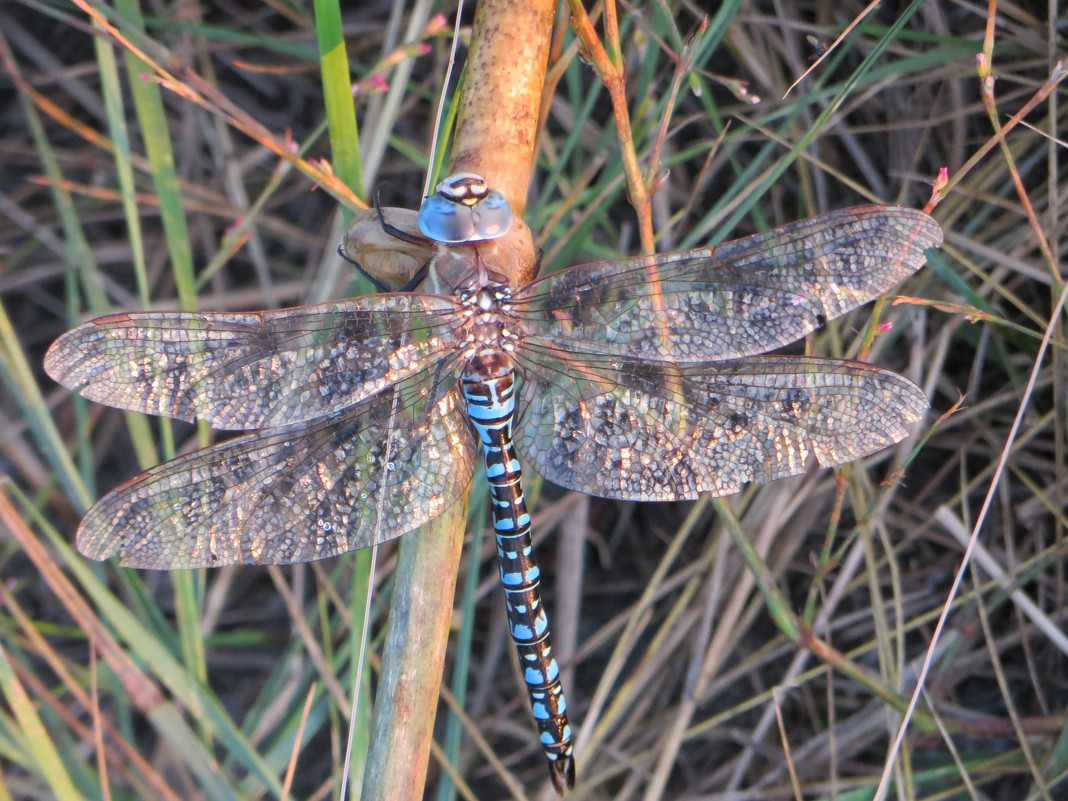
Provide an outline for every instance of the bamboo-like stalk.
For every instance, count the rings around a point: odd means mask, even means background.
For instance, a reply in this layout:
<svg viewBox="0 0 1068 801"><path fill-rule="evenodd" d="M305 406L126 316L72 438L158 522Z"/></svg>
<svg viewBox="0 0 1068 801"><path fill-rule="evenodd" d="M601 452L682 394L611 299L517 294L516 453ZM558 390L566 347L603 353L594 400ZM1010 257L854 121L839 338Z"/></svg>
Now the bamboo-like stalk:
<svg viewBox="0 0 1068 801"><path fill-rule="evenodd" d="M448 637L458 561L466 524L467 497L402 544L376 705L376 718L361 797L369 800L422 798L442 675L443 658ZM532 165L542 87L547 63L555 4L552 0L483 0L476 10L465 84L459 110L451 170L479 173L506 196L519 218L523 211ZM518 246L529 247L529 231L518 225Z"/></svg>

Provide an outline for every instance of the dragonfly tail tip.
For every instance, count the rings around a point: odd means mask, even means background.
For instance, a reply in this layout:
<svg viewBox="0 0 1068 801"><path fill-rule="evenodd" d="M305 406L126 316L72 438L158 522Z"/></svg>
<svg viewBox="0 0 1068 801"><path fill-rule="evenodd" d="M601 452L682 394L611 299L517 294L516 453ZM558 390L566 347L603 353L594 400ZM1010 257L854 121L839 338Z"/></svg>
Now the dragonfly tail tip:
<svg viewBox="0 0 1068 801"><path fill-rule="evenodd" d="M562 756L557 759L549 762L548 765L552 782L558 796L564 796L568 790L573 789L575 782L575 770L573 757L568 756Z"/></svg>

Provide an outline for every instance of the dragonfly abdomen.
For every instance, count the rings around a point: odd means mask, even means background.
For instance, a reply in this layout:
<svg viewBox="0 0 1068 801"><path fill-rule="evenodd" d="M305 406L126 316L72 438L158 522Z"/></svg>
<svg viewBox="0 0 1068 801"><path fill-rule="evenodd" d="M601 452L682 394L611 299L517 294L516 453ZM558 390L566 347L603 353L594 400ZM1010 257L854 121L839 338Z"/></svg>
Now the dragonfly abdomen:
<svg viewBox="0 0 1068 801"><path fill-rule="evenodd" d="M490 489L500 575L504 591L510 632L518 652L532 710L555 788L561 794L574 785L572 734L566 714L566 704L559 676L559 667L553 655L548 621L540 593L540 572L533 553L529 516L522 491L522 473L512 440L512 425L515 407L514 372L509 359L503 352L493 351L474 357L462 380L469 418L483 445L486 473Z"/></svg>

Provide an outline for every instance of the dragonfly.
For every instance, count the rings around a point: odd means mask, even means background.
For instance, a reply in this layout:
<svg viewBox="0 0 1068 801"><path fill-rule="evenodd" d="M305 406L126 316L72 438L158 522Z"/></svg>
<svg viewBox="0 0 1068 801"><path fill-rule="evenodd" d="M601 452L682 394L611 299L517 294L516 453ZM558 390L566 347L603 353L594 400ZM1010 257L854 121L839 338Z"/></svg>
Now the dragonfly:
<svg viewBox="0 0 1068 801"><path fill-rule="evenodd" d="M783 347L890 289L923 266L926 250L942 244L942 229L929 215L913 209L870 205L834 211L726 243L691 250L587 263L512 285L513 264L501 264L491 246L514 226L506 199L477 175L460 172L443 180L418 211L418 228L435 248L417 287L288 309L242 313L128 312L93 319L60 336L47 353L44 367L56 381L101 404L249 432L152 468L105 495L83 518L75 540L81 553L96 560L119 556L124 566L163 569L307 562L386 542L431 521L459 498L473 480L479 450L488 486L507 616L552 782L560 795L575 785L573 737L542 597L522 484L522 463L561 487L597 496L634 501L675 501L737 493L745 486L861 459L904 439L929 406L921 389L893 372L859 361L762 353Z"/></svg>

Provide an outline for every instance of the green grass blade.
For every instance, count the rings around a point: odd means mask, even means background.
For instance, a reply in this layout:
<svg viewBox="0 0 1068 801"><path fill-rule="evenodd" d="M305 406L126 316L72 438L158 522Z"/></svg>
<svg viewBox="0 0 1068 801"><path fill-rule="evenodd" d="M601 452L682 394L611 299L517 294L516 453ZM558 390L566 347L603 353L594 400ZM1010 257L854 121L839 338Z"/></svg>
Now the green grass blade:
<svg viewBox="0 0 1068 801"><path fill-rule="evenodd" d="M183 309L196 309L195 277L188 229L176 167L173 147L160 88L155 82L143 78L152 72L147 64L129 50L123 52L132 95L152 173L154 183L160 206L160 212L171 265L180 302ZM139 3L135 0L117 0L116 9L135 28L143 31L144 23Z"/></svg>
<svg viewBox="0 0 1068 801"><path fill-rule="evenodd" d="M57 748L32 701L14 671L5 648L0 643L0 690L17 719L27 752L35 759L38 775L46 779L50 788L59 801L79 801L83 796L76 789Z"/></svg>
<svg viewBox="0 0 1068 801"><path fill-rule="evenodd" d="M180 305L189 310L196 309L196 282L189 233L175 161L174 151L159 85L142 77L152 70L135 54L126 49L123 54L132 95L152 173L154 187L158 198L163 229ZM192 577L185 575L174 580L180 637L187 664L203 679L207 674L206 657L197 624L197 595ZM136 30L144 31L144 22L138 0L117 0L116 9ZM164 424L165 450L169 457L174 451L169 424ZM201 426L202 443L206 444L206 427Z"/></svg>
<svg viewBox="0 0 1068 801"><path fill-rule="evenodd" d="M336 0L315 0L315 19L319 48L325 108L328 120L334 171L359 197L367 197L363 182L359 134L356 118L348 56L344 36L340 6ZM351 212L343 208L346 223L352 217Z"/></svg>

